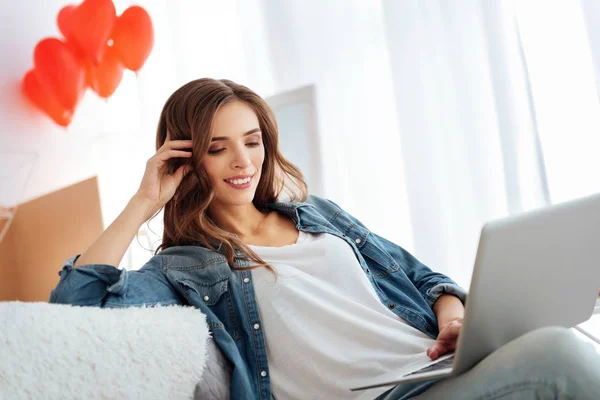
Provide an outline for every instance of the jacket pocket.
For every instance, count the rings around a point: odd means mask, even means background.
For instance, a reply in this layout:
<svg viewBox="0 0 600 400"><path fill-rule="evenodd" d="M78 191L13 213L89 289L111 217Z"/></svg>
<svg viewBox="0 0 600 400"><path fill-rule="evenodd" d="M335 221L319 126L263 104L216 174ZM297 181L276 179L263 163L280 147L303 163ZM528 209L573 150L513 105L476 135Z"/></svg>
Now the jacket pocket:
<svg viewBox="0 0 600 400"><path fill-rule="evenodd" d="M208 325L212 328L223 328L236 340L241 338L240 326L229 288L229 279L225 279L215 282L210 283L193 281L188 279L184 279L179 281L186 296L191 305L196 305L202 310L201 304L206 305L213 315L207 315L207 319Z"/></svg>
<svg viewBox="0 0 600 400"><path fill-rule="evenodd" d="M371 234L369 234L366 239L359 248L359 250L365 259L371 272L375 278L383 278L390 274L399 270L399 266L398 262L376 243L375 240Z"/></svg>

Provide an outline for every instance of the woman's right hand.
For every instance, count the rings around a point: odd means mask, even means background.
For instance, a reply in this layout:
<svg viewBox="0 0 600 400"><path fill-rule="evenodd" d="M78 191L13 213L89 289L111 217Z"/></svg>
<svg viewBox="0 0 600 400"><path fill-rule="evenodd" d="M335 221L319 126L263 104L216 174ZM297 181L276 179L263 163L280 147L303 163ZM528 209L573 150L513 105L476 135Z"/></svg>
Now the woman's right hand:
<svg viewBox="0 0 600 400"><path fill-rule="evenodd" d="M99 237L74 263L75 267L91 264L101 264L118 266L136 234L139 232L141 225L151 217L172 198L185 175L191 171L191 165L187 162L176 169L173 174L169 174L170 159L178 159L185 162L192 155L190 151L184 151L192 148L192 140L177 140L171 141L167 140L154 156L148 160L143 178L138 190L122 212Z"/></svg>
<svg viewBox="0 0 600 400"><path fill-rule="evenodd" d="M177 188L185 175L191 171L192 167L188 164L180 166L173 174L169 174L168 167L168 161L172 158L190 158L192 155L191 151L183 150L192 148L192 140L166 140L156 154L147 161L145 171L139 188L134 197L148 205L148 219L152 216L172 198Z"/></svg>

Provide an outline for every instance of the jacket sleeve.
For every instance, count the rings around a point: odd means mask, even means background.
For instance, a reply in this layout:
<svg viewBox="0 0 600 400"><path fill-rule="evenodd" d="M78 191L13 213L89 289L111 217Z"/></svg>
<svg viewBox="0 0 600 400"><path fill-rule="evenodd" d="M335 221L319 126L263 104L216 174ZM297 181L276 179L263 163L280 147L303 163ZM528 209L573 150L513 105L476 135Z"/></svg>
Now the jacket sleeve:
<svg viewBox="0 0 600 400"><path fill-rule="evenodd" d="M113 307L125 307L164 304L183 304L183 301L173 289L162 273L160 256L153 256L140 270L132 271L120 269L110 265L94 264L85 265L75 268L74 264L80 255L78 255L67 260L59 273L60 279L57 285L51 292L49 302L54 303L82 306Z"/></svg>
<svg viewBox="0 0 600 400"><path fill-rule="evenodd" d="M380 246L386 251L396 260L404 272L426 301L431 308L442 294L450 294L459 298L464 305L466 301L467 292L449 277L443 274L433 271L421 262L406 250L392 242L375 234L371 233Z"/></svg>
<svg viewBox="0 0 600 400"><path fill-rule="evenodd" d="M459 298L464 305L466 301L467 292L455 282L447 276L433 271L400 246L386 239L371 232L371 234L379 248L387 252L392 258L396 260L404 272L431 308L442 294L450 294ZM331 200L326 200L332 205L344 213L355 223L368 230L360 221L345 211Z"/></svg>

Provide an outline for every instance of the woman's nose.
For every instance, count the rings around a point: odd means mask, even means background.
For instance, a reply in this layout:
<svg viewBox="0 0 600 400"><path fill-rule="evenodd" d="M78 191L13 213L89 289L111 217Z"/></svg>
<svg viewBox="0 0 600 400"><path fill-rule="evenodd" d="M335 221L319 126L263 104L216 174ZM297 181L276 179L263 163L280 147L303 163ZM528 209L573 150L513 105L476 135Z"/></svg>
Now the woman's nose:
<svg viewBox="0 0 600 400"><path fill-rule="evenodd" d="M243 149L239 149L235 152L235 156L233 160L233 167L236 168L241 169L245 168L250 165L251 161L249 156L244 147Z"/></svg>

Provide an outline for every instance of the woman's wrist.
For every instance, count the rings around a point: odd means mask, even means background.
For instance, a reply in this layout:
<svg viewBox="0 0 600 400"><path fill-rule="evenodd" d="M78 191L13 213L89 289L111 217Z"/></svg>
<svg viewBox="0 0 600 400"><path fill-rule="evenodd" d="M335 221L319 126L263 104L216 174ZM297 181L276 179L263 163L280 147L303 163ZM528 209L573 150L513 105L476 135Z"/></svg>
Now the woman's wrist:
<svg viewBox="0 0 600 400"><path fill-rule="evenodd" d="M152 216L152 211L155 204L148 199L145 200L138 196L134 196L128 203L125 208L121 213L92 245L77 260L74 266L76 267L89 264L102 264L111 265L117 267L120 263L132 240L146 220Z"/></svg>
<svg viewBox="0 0 600 400"><path fill-rule="evenodd" d="M140 226L153 216L161 207L154 202L146 197L136 194L130 199L130 200L125 209L129 209L140 215L140 219L144 219L140 221Z"/></svg>
<svg viewBox="0 0 600 400"><path fill-rule="evenodd" d="M438 326L440 330L453 321L460 320L464 317L464 307L458 297L450 294L442 294L438 299L434 305L433 308L434 313L438 321Z"/></svg>

